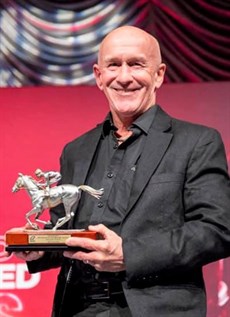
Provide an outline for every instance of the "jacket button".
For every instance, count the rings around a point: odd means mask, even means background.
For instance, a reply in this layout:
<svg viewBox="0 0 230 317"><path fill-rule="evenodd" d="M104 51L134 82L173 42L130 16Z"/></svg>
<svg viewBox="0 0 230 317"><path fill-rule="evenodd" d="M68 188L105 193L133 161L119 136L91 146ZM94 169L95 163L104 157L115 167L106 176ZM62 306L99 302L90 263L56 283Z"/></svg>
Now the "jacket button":
<svg viewBox="0 0 230 317"><path fill-rule="evenodd" d="M112 178L114 176L113 172L108 172L107 175L108 178Z"/></svg>
<svg viewBox="0 0 230 317"><path fill-rule="evenodd" d="M97 206L100 208L101 208L105 205L104 204L103 202L99 202Z"/></svg>

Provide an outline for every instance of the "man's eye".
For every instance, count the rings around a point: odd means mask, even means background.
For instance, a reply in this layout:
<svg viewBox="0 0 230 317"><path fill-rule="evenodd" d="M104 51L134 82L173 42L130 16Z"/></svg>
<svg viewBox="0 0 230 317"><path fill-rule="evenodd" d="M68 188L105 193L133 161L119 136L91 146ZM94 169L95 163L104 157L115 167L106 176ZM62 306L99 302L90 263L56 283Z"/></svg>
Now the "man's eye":
<svg viewBox="0 0 230 317"><path fill-rule="evenodd" d="M117 63L111 63L107 66L112 67L114 67L118 66Z"/></svg>
<svg viewBox="0 0 230 317"><path fill-rule="evenodd" d="M131 66L135 66L140 67L142 66L141 63L137 62L135 62L131 64Z"/></svg>

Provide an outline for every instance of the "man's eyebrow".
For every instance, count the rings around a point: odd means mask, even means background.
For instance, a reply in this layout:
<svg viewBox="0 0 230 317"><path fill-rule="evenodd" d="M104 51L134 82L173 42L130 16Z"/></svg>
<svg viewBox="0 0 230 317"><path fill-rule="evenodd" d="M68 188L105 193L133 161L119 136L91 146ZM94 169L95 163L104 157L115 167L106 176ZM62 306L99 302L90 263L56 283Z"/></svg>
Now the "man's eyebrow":
<svg viewBox="0 0 230 317"><path fill-rule="evenodd" d="M144 63L146 62L146 58L145 58L142 56L137 56L133 57L129 59L128 60L128 61L133 62L133 61L136 62L136 61Z"/></svg>
<svg viewBox="0 0 230 317"><path fill-rule="evenodd" d="M109 56L111 57L105 57L104 61L107 63L110 62L115 62L121 60L117 57Z"/></svg>
<svg viewBox="0 0 230 317"><path fill-rule="evenodd" d="M146 63L146 58L145 58L142 56L136 56L128 58L125 60L129 63L130 62L134 62L138 61L139 62ZM121 62L121 59L119 57L111 56L109 57L105 57L104 61L105 63L114 62Z"/></svg>

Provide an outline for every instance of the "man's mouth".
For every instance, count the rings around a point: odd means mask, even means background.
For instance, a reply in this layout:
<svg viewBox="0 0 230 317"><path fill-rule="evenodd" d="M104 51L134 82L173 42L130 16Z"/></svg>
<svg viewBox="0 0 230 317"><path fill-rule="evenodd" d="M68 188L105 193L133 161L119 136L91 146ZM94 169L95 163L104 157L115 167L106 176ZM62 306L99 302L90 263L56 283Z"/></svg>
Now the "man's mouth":
<svg viewBox="0 0 230 317"><path fill-rule="evenodd" d="M118 94L123 95L127 95L132 94L140 90L142 88L137 88L129 89L131 88L127 89L115 88L114 89Z"/></svg>

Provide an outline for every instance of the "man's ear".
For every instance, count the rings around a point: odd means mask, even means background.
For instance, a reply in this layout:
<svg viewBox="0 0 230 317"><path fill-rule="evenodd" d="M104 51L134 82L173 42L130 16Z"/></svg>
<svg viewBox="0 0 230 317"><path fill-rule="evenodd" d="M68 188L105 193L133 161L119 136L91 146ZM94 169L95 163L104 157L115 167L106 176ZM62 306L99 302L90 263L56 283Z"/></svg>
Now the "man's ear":
<svg viewBox="0 0 230 317"><path fill-rule="evenodd" d="M101 79L101 74L100 69L98 65L99 64L94 64L93 67L94 76L96 80L96 83L99 89L102 90L103 90L103 87Z"/></svg>
<svg viewBox="0 0 230 317"><path fill-rule="evenodd" d="M160 87L162 84L164 80L164 76L166 69L166 65L163 63L161 63L158 68L157 72L155 74L155 86L156 88L160 88Z"/></svg>

